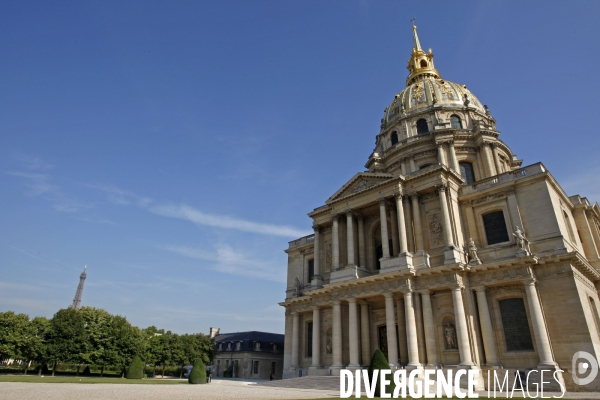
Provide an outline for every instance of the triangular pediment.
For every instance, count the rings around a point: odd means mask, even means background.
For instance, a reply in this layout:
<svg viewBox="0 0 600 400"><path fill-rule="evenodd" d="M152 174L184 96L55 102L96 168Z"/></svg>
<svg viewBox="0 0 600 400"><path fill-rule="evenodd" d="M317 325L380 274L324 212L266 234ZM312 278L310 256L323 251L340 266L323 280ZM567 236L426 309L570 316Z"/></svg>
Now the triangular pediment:
<svg viewBox="0 0 600 400"><path fill-rule="evenodd" d="M330 197L325 203L329 203L342 198L368 190L372 187L394 178L394 175L382 173L376 173L362 172L357 174L352 178Z"/></svg>

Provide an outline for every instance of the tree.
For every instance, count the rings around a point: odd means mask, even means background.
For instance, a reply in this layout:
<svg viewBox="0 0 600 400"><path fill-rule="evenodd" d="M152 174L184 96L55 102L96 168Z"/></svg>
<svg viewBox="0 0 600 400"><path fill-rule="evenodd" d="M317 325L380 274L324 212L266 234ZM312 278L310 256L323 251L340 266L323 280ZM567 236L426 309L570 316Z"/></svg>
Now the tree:
<svg viewBox="0 0 600 400"><path fill-rule="evenodd" d="M141 331L145 338L145 354L144 358L146 362L153 365L153 372L152 376L154 379L156 372L156 367L160 362L163 342L160 340L160 336L164 334L164 329L158 329L154 326L151 326Z"/></svg>
<svg viewBox="0 0 600 400"><path fill-rule="evenodd" d="M138 355L135 355L128 369L127 374L127 379L142 379L143 377L144 364L143 363Z"/></svg>
<svg viewBox="0 0 600 400"><path fill-rule="evenodd" d="M206 371L205 366L201 358L197 358L195 362L189 376L188 381L191 384L206 384Z"/></svg>
<svg viewBox="0 0 600 400"><path fill-rule="evenodd" d="M55 368L57 361L77 363L80 364L84 359L86 352L88 340L83 317L79 311L69 308L59 310L54 316L50 322L50 329L48 333L47 345L48 359L54 361ZM54 367L52 375L54 376L55 369Z"/></svg>
<svg viewBox="0 0 600 400"><path fill-rule="evenodd" d="M381 370L390 370L389 364L385 356L378 348L374 353L372 357L371 362L369 366L368 373L370 381L375 385L375 396L380 398L380 378ZM395 386L393 379L392 378L390 384L386 385L385 390L386 393L393 393ZM378 376L376 380L373 380L373 373L375 370L379 370Z"/></svg>
<svg viewBox="0 0 600 400"><path fill-rule="evenodd" d="M108 336L110 339L105 350L106 362L108 364L121 366L122 377L124 377L126 368L130 363L135 355L139 354L143 354L144 346L144 339L142 333L139 328L132 326L123 316L113 316L108 327Z"/></svg>
<svg viewBox="0 0 600 400"><path fill-rule="evenodd" d="M33 335L30 341L29 349L26 358L38 361L40 364L38 370L38 375L41 375L43 367L46 365L49 360L49 355L47 343L47 339L50 331L50 321L44 317L35 317L31 322L32 331Z"/></svg>
<svg viewBox="0 0 600 400"><path fill-rule="evenodd" d="M113 320L114 316L102 309L91 307L81 307L79 310L83 318L88 340L86 344L85 358L89 363L102 366L101 373L102 377L106 365L111 363L113 357L106 353L110 350L112 340L110 326Z"/></svg>
<svg viewBox="0 0 600 400"><path fill-rule="evenodd" d="M28 345L28 335L31 334L31 326L29 318L26 314L16 314L9 310L8 312L0 313L0 360L12 358L13 359L23 359Z"/></svg>

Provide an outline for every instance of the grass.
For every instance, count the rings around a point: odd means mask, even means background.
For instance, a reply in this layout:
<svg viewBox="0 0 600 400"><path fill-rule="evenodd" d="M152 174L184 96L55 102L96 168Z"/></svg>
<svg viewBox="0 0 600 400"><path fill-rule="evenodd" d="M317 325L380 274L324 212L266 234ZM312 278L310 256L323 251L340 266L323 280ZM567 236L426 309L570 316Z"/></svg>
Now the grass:
<svg viewBox="0 0 600 400"><path fill-rule="evenodd" d="M43 377L35 376L2 375L1 375L0 376L0 382L17 382L40 383L66 383L89 384L188 384L187 380L163 379L136 379L88 377L67 377L59 376L55 377L47 376Z"/></svg>

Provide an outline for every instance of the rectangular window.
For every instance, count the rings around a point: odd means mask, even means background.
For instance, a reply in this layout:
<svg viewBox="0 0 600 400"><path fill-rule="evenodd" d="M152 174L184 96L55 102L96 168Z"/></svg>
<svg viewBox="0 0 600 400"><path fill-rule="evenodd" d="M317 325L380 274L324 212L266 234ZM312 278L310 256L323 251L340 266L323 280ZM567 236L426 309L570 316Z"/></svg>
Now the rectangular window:
<svg viewBox="0 0 600 400"><path fill-rule="evenodd" d="M308 280L310 281L314 275L314 259L312 259L308 261Z"/></svg>
<svg viewBox="0 0 600 400"><path fill-rule="evenodd" d="M534 350L526 312L523 300L522 298L511 298L499 301L500 312L506 344L506 351L530 351Z"/></svg>
<svg viewBox="0 0 600 400"><path fill-rule="evenodd" d="M307 357L312 357L312 353L313 333L313 323L312 321L307 323L307 349L306 351Z"/></svg>
<svg viewBox="0 0 600 400"><path fill-rule="evenodd" d="M259 368L259 361L254 361L253 369L253 373L256 374L258 374Z"/></svg>
<svg viewBox="0 0 600 400"><path fill-rule="evenodd" d="M496 211L489 213L482 216L488 245L505 242L509 241L509 238L504 217L503 212L501 211Z"/></svg>

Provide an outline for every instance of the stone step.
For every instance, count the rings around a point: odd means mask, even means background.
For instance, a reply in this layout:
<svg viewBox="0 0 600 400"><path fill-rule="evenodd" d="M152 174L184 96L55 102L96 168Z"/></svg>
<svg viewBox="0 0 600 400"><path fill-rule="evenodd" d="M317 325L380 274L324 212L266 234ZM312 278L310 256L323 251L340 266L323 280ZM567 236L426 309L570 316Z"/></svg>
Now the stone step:
<svg viewBox="0 0 600 400"><path fill-rule="evenodd" d="M307 389L330 390L339 391L340 385L340 378L336 376L306 376L304 377L292 378L280 380L257 383L257 386L267 387L282 388Z"/></svg>

